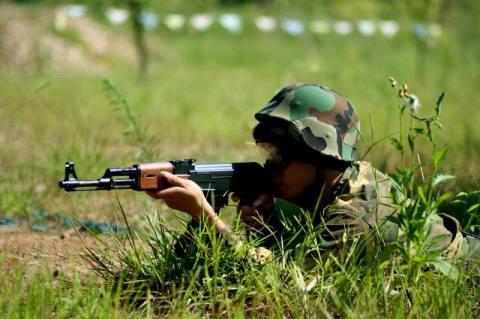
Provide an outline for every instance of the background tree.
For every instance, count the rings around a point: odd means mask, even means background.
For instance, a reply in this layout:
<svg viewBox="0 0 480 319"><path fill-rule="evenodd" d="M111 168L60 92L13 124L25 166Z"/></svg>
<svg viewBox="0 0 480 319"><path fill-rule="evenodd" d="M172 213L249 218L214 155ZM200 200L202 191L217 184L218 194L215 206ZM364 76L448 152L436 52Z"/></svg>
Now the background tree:
<svg viewBox="0 0 480 319"><path fill-rule="evenodd" d="M144 78L147 72L148 65L149 61L149 57L145 37L145 31L144 26L142 22L142 12L145 2L146 1L140 0L128 0L127 2L130 13L132 23L132 27L135 45L137 52L139 66L138 69L138 75L139 79Z"/></svg>

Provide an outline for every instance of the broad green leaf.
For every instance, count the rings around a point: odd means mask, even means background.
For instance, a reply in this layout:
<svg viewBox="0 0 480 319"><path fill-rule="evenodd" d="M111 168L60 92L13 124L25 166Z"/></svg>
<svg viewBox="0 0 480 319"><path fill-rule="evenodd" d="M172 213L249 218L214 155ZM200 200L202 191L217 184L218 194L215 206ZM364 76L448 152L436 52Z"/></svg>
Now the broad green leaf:
<svg viewBox="0 0 480 319"><path fill-rule="evenodd" d="M466 212L469 213L475 210L480 207L480 204L475 204L471 206L471 208L470 206Z"/></svg>
<svg viewBox="0 0 480 319"><path fill-rule="evenodd" d="M439 256L434 259L435 260L431 260L427 263L431 265L435 268L435 269L443 274L449 278L453 280L457 280L459 277L459 271L457 267L451 263L443 259L443 258Z"/></svg>
<svg viewBox="0 0 480 319"><path fill-rule="evenodd" d="M434 167L438 167L440 163L445 157L447 153L447 149L445 148L441 148L437 150L436 151L434 155L433 154Z"/></svg>
<svg viewBox="0 0 480 319"><path fill-rule="evenodd" d="M449 193L445 193L438 197L436 201L437 201L438 204L442 203L448 199L452 196L452 193L448 192Z"/></svg>
<svg viewBox="0 0 480 319"><path fill-rule="evenodd" d="M450 180L455 179L455 176L451 175L447 175L442 174L435 176L435 178L433 180L433 186L435 186L446 181Z"/></svg>

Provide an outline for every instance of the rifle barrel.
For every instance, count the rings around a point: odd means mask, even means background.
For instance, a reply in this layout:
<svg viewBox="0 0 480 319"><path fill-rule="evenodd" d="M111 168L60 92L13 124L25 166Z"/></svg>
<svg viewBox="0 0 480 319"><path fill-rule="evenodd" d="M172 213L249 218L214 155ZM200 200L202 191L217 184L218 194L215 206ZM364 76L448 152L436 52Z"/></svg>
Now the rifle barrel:
<svg viewBox="0 0 480 319"><path fill-rule="evenodd" d="M99 190L122 189L129 189L133 187L136 183L135 179L131 178L113 179L115 178L102 178L97 180L74 180L60 181L59 186L67 191L74 191L83 189L87 188Z"/></svg>

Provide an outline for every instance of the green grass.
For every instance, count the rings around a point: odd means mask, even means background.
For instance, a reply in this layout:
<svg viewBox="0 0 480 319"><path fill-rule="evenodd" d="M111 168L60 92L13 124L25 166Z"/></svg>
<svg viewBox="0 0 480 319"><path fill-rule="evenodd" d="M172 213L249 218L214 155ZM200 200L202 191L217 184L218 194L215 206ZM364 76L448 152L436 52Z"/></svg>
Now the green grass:
<svg viewBox="0 0 480 319"><path fill-rule="evenodd" d="M109 282L117 282L128 287L121 296L128 297L132 290L138 303L149 302L156 315L180 317L225 316L240 318L246 316L276 318L287 317L331 317L367 318L390 317L402 318L421 317L474 318L478 316L478 301L480 297L478 289L478 263L467 268L463 263L450 264L458 269L458 275L452 276L443 274L432 266L427 268L422 256L416 256L413 263L404 258L394 246L381 250L371 247L367 243L355 239L334 254L324 255L320 263L315 258L316 252L305 255L303 249L311 246L312 237L307 236L295 246L273 249L274 258L261 265L247 253L262 242L252 241L240 249L236 249L214 234L212 229L200 228L190 232L191 239L184 241L180 233L170 229L161 212L151 212L148 217L149 225L141 231L115 237L115 243L104 244L100 249L89 251L88 256L97 271Z"/></svg>
<svg viewBox="0 0 480 319"><path fill-rule="evenodd" d="M28 274L26 270L18 266L11 274L1 274L1 280L0 289L2 293L0 297L0 308L2 315L6 318L46 318L50 317L61 318L119 318L146 317L150 318L152 314L151 310L145 307L134 307L122 297L121 290L108 284L102 283L93 277L80 279L76 274L70 278L57 275L44 271Z"/></svg>
<svg viewBox="0 0 480 319"><path fill-rule="evenodd" d="M263 317L292 317L331 316L368 318L387 317L432 317L445 316L454 318L478 316L477 304L480 296L477 292L478 263L461 259L449 261L442 252L431 248L436 239L429 238L429 221L437 215L440 206L448 195L439 190L439 185L449 177L441 173L440 165L445 156L445 149L438 148L435 138L430 140L434 150L431 161L431 175L424 175L423 181L416 177L420 174L420 167L401 166L391 177L399 189L391 194L398 214L389 220L397 224L403 235L403 240L379 248L374 234L361 238L344 238L344 245L331 254L322 251L317 243L318 232L322 232L322 225L313 225L309 214L292 221L293 241L286 237L271 248L274 255L264 263L260 263L251 255L252 249L264 245L260 237L239 247L228 244L208 227L189 230L188 237L170 228L161 211L147 214L148 227L134 233L130 231L115 238L115 244L107 243L99 250L89 250L87 255L94 267L106 280L135 286L132 291L143 292L145 300L153 300L152 305L159 315L196 316L206 313L213 316L228 315L232 317L254 316ZM409 115L410 125L403 129L423 127L424 123L439 124L441 99L439 99L433 117L424 118L404 110L400 104L398 117ZM423 136L428 140L435 135L437 128L410 138L409 148L398 152L401 159L415 154L416 141ZM122 214L128 228L128 220L122 208ZM240 227L233 230L240 233L245 231Z"/></svg>

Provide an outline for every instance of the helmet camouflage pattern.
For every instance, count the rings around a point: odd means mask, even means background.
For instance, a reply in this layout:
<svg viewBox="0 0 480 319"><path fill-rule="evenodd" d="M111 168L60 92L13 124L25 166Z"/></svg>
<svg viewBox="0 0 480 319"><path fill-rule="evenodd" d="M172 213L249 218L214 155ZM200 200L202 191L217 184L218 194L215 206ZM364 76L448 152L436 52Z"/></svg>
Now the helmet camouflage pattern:
<svg viewBox="0 0 480 319"><path fill-rule="evenodd" d="M320 85L296 83L288 86L279 91L269 102L265 107L255 114L255 118L260 122L271 119L278 119L287 121L301 136L306 145L319 153L345 161L350 162L355 160L356 144L360 127L359 118L351 103L335 91Z"/></svg>

